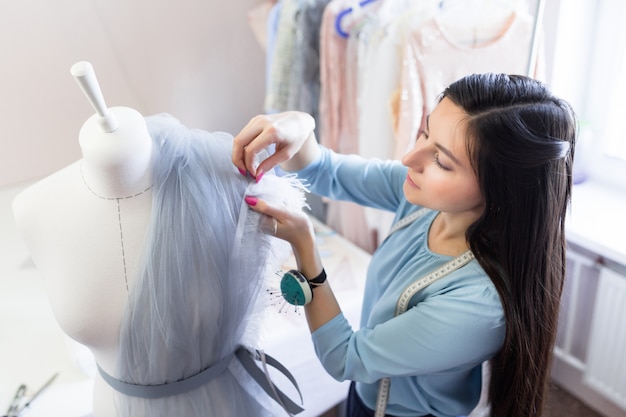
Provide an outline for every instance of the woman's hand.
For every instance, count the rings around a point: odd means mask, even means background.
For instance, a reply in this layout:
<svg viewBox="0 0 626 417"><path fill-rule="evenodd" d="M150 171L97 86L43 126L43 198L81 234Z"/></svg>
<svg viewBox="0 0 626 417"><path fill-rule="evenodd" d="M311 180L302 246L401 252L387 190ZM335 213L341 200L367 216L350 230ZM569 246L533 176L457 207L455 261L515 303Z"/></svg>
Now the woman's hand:
<svg viewBox="0 0 626 417"><path fill-rule="evenodd" d="M296 170L305 166L319 153L313 131L315 127L315 122L312 116L306 113L294 111L275 114L254 116L248 123L234 138L232 154L232 161L243 174L248 173L258 180L263 174L277 165L293 159L296 161L292 164L285 164L287 170ZM267 158L261 161L256 161L256 156L271 144L275 144L275 152ZM294 158L311 137L314 143L315 147L310 144L304 147L306 152L298 158Z"/></svg>
<svg viewBox="0 0 626 417"><path fill-rule="evenodd" d="M307 214L301 210L295 210L289 209L283 206L272 204L264 200L251 196L246 196L245 201L251 209L267 216L267 220L262 227L265 233L273 235L290 243L293 249L296 260L298 264L298 269L307 277L312 278L318 275L322 271L322 266L315 241L315 235L312 223Z"/></svg>
<svg viewBox="0 0 626 417"><path fill-rule="evenodd" d="M307 279L313 279L321 274L323 267L316 244L313 226L308 216L302 211L291 210L277 205L272 205L265 201L248 195L245 199L250 208L267 216L269 221L264 229L268 233L272 234L291 243L299 270ZM312 333L342 312L329 284L329 282L313 289L313 300L304 307L309 328ZM275 218L276 224L275 234L273 223Z"/></svg>
<svg viewBox="0 0 626 417"><path fill-rule="evenodd" d="M311 241L314 234L312 223L306 213L301 210L294 210L281 206L277 205L253 196L246 196L245 200L249 207L253 210L268 216L268 220L263 222L262 229L265 233L273 235L288 242L294 247L299 247L306 246L307 242Z"/></svg>

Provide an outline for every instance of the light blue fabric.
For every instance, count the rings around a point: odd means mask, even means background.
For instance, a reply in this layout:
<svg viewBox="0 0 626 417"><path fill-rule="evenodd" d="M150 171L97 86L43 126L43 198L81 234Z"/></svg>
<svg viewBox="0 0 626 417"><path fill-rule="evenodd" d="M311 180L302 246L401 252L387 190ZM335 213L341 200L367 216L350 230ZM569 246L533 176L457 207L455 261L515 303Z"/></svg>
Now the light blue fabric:
<svg viewBox="0 0 626 417"><path fill-rule="evenodd" d="M251 210L244 201L244 195L253 195L275 202L282 202L295 209L302 209L305 200L303 187L292 178L275 176L269 171L260 183L240 174L231 162L233 136L224 132L211 132L187 128L169 114L146 117L146 123L155 144L154 183L151 216L141 267L130 293L120 331L120 347L115 378L133 385L159 385L187 379L233 355L239 345L250 345L255 342L260 324L255 322L267 300L258 302L259 291L289 255L289 244L261 231L262 215ZM158 398L146 398L118 395L116 405L118 417L201 417L224 416L255 417L276 415L270 399L233 358L226 370L193 390Z"/></svg>
<svg viewBox="0 0 626 417"><path fill-rule="evenodd" d="M494 355L501 348L505 332L504 315L496 289L476 260L427 287L414 297L407 312L395 318L394 311L398 297L408 285L453 258L432 252L427 246L427 232L437 213L433 211L393 234L383 242L373 256L368 271L362 310L361 327L355 332L341 313L311 335L317 355L328 373L337 379L357 381L357 392L367 406L374 410L379 379L391 375L391 386L387 414L398 416L419 416L430 413L439 416L468 415L478 402L481 388L481 363ZM396 221L419 208L406 201L401 190L408 170L397 161L368 160L352 155L339 155L323 147L322 157L299 172L298 176L309 184L312 192L335 199L347 200L396 213Z"/></svg>

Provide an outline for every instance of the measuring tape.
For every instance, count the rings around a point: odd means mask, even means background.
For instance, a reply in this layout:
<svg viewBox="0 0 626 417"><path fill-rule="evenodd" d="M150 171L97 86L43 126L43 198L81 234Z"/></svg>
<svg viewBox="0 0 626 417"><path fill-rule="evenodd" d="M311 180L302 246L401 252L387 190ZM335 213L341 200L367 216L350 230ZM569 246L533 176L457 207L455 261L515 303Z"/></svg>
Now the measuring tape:
<svg viewBox="0 0 626 417"><path fill-rule="evenodd" d="M443 265L443 266L415 281L404 289L397 301L394 317L406 312L410 301L415 294L427 286L440 279L470 262L475 256L468 250L462 254ZM376 409L374 417L384 417L388 399L390 387L390 377L385 377L380 380L378 390L376 405ZM390 234L410 224L425 213L430 209L423 208L398 221L390 230Z"/></svg>

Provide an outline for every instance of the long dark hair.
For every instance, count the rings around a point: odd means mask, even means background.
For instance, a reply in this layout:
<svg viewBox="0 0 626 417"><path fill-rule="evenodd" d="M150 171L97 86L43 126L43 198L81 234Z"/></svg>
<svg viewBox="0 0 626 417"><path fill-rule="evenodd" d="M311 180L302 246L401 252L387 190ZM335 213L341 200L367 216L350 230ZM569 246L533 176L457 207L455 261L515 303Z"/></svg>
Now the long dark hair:
<svg viewBox="0 0 626 417"><path fill-rule="evenodd" d="M542 415L558 321L558 314L565 272L565 249L564 224L571 193L574 147L577 129L575 115L569 104L551 94L546 86L528 77L502 74L473 74L452 84L441 94L465 110L467 115L468 153L485 200L485 210L481 217L468 228L466 235L471 250L498 290L504 310L506 322L506 334L503 347L491 361L491 377L489 395L492 417L525 417Z"/></svg>

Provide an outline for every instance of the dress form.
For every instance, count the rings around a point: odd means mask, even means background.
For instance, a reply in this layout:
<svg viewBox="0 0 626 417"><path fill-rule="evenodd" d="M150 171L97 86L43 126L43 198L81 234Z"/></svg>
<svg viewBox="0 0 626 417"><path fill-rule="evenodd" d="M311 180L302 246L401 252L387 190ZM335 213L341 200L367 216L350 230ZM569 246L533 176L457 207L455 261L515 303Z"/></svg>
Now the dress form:
<svg viewBox="0 0 626 417"><path fill-rule="evenodd" d="M133 278L139 266L145 235L151 212L151 170L153 162L153 144L142 115L133 109L122 107L106 108L93 69L89 63L79 62L72 67L72 73L97 112L85 122L80 131L79 140L83 158L25 189L14 199L13 208L16 223L35 264L43 276L55 317L63 331L69 336L90 349L101 368L111 374L115 373L119 341L119 328ZM116 415L113 390L96 375L93 417L111 417Z"/></svg>

